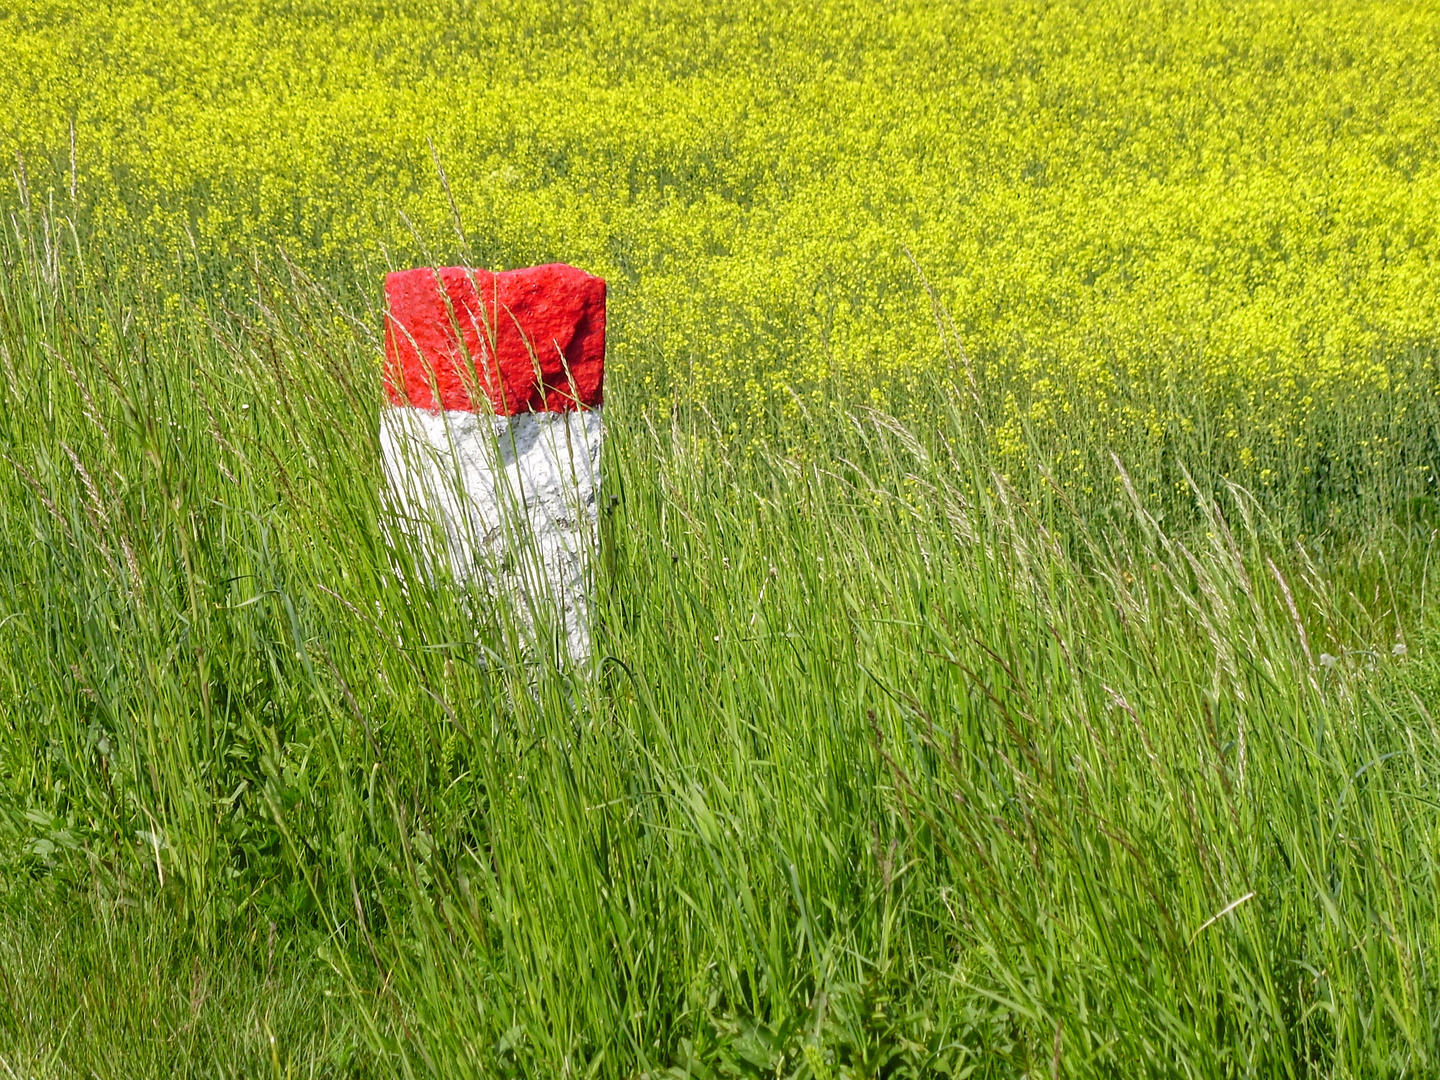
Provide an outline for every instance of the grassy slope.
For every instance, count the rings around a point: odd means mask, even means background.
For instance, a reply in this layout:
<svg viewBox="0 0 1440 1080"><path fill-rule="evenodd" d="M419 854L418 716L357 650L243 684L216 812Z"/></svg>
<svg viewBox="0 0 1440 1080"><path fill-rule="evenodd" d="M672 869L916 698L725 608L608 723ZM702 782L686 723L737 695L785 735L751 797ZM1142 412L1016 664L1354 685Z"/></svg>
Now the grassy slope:
<svg viewBox="0 0 1440 1080"><path fill-rule="evenodd" d="M1052 1063L1077 1076L1178 1061L1193 1073L1413 1070L1433 1059L1436 759L1423 625L1430 534L1391 526L1342 546L1297 546L1238 488L1203 496L1169 533L1117 472L1113 496L1060 495L1035 472L1017 488L985 459L984 415L963 385L905 405L928 422L911 433L883 413L839 402L745 457L732 454L721 415L644 413L618 388L611 406L602 678L575 682L521 648L500 610L473 617L462 596L393 575L375 486L373 312L352 322L304 280L259 279L249 314L179 320L116 297L98 271L10 246L4 288L3 545L6 885L13 912L3 958L11 1051L41 1076L121 1061L134 1072L267 1065L267 1027L285 1060L339 1070L541 1075L648 1071L922 1075L970 1067L999 1076ZM186 977L222 989L187 1007Z"/></svg>
<svg viewBox="0 0 1440 1080"><path fill-rule="evenodd" d="M13 890L7 898L0 949L0 1069L6 1076L35 1077L83 1075L118 1080L138 1076L254 1076L383 1075L367 1052L353 1007L344 999L345 989L314 956L312 941L262 921L222 945L197 943L164 903L69 881L63 887L35 886Z"/></svg>
<svg viewBox="0 0 1440 1080"><path fill-rule="evenodd" d="M1353 382L1348 399L1314 406L1327 442L1254 498L1215 464L1234 419L1186 384L1155 383L1187 414L1190 441L1156 442L1145 427L1065 422L1086 471L1058 470L1053 429L1012 427L1006 367L983 367L972 389L952 341L950 375L898 385L816 381L820 395L753 402L742 376L670 411L640 393L674 373L633 328L616 330L632 357L610 387L600 678L574 681L521 646L503 610L419 580L383 542L374 435L377 318L340 272L321 283L273 266L219 288L200 271L137 290L133 245L96 239L84 249L33 200L4 241L0 296L0 780L0 1063L16 1075L696 1075L1122 1075L1377 1075L1434 1069L1437 767L1430 591L1433 346L1419 342L1405 380Z"/></svg>

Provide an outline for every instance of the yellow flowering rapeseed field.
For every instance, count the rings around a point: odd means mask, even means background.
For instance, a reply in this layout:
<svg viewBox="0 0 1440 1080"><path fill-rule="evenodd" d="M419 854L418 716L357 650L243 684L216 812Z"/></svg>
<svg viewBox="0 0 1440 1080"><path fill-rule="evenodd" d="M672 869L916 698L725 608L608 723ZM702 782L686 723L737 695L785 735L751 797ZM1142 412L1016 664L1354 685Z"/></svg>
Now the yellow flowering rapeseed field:
<svg viewBox="0 0 1440 1080"><path fill-rule="evenodd" d="M303 265L362 274L389 262L471 257L497 267L563 259L607 276L615 297L614 368L646 380L677 372L697 387L737 380L772 389L834 378L900 382L935 365L942 353L909 251L947 308L976 364L1003 364L1023 377L1024 420L1060 424L1076 408L1119 408L1129 386L1185 375L1280 417L1344 386L1385 380L1387 358L1434 339L1440 307L1440 5L1424 2L1043 2L730 4L713 1L567 3L533 0L307 3L29 0L0 12L4 149L37 199L77 203L95 232L201 253L213 268L281 247ZM458 242L442 168L467 242Z"/></svg>

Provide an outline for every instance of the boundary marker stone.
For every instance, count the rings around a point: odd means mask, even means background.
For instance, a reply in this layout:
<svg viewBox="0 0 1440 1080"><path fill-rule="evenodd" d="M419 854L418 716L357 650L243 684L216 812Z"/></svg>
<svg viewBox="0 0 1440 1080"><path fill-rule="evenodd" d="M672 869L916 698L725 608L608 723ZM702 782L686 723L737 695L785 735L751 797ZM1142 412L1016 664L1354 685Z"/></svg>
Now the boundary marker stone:
<svg viewBox="0 0 1440 1080"><path fill-rule="evenodd" d="M554 613L572 666L583 667L591 661L589 606L601 451L606 287L604 280L562 263L501 272L459 267L416 269L387 274L384 386L389 403L380 413L379 434L385 483L406 534L419 542L430 571L446 565L457 581L472 582L511 601L528 629L542 608Z"/></svg>

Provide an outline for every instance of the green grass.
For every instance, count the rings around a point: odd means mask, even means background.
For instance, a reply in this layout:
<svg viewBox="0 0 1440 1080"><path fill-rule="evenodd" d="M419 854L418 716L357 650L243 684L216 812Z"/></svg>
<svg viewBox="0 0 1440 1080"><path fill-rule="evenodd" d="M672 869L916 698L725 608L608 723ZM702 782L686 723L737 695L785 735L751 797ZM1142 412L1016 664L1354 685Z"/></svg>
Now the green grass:
<svg viewBox="0 0 1440 1080"><path fill-rule="evenodd" d="M242 0L111 7L39 0L0 14L17 185L0 230L0 1077L920 1077L1396 1077L1440 1074L1440 622L1433 613L1440 516L1440 340L1435 333L1435 4L1333 4L814 4L762 13L698 0L566 6L523 0L397 8L367 0L279 9ZM608 277L611 309L594 674L567 672L503 602L425 573L379 491L380 273L394 260L511 267L558 258Z"/></svg>
<svg viewBox="0 0 1440 1080"><path fill-rule="evenodd" d="M145 888L117 889L115 880L101 873L102 882L30 883L7 894L0 959L0 1073L8 1077L91 1076L119 1080L139 1076L287 1077L386 1074L365 1046L364 1035L344 984L315 956L313 938L262 920L237 928L225 942L196 943L186 924Z"/></svg>
<svg viewBox="0 0 1440 1080"><path fill-rule="evenodd" d="M1144 433L1087 448L1105 483L1065 484L1033 442L1021 464L992 450L991 378L936 380L920 396L802 403L755 419L738 454L726 394L657 411L614 381L608 406L597 678L574 678L528 647L505 608L414 572L413 553L386 547L376 444L378 314L296 272L256 270L247 305L223 310L201 286L137 292L53 220L6 234L0 283L0 782L0 883L0 1061L15 1076L1197 1076L1419 1076L1436 1070L1440 739L1430 575L1435 533L1425 495L1396 500L1416 464L1433 463L1434 413L1402 384L1319 418L1341 449L1388 437L1396 453L1350 461L1347 486L1262 498L1224 480L1205 458L1160 453ZM1197 446L1221 434L1196 397Z"/></svg>

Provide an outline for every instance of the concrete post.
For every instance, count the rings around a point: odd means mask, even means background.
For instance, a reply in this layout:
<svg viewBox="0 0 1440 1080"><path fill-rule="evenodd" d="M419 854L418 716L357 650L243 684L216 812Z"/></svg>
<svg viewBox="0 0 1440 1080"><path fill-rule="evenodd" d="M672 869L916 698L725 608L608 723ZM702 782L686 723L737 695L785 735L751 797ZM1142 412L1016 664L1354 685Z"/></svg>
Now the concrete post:
<svg viewBox="0 0 1440 1080"><path fill-rule="evenodd" d="M473 583L514 603L520 623L533 630L535 614L554 619L563 632L571 665L587 667L591 656L589 610L601 449L606 283L571 266L551 265L500 273L464 268L418 269L388 275L385 384L390 403L380 417L380 442L386 487L405 532L418 543L431 573L445 566L457 581Z"/></svg>

